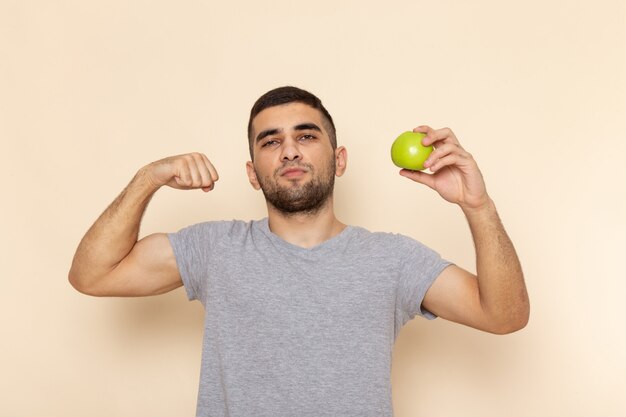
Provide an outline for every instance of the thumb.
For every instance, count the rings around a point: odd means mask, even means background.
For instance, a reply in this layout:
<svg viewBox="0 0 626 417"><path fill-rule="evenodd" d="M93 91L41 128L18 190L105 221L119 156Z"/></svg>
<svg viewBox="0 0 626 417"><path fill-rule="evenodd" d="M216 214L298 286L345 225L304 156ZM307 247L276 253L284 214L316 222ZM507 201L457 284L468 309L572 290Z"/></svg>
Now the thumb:
<svg viewBox="0 0 626 417"><path fill-rule="evenodd" d="M435 189L435 180L432 174L428 174L424 172L420 171L415 171L403 169L398 173L402 176L410 179L414 181L427 186L431 188L431 189Z"/></svg>

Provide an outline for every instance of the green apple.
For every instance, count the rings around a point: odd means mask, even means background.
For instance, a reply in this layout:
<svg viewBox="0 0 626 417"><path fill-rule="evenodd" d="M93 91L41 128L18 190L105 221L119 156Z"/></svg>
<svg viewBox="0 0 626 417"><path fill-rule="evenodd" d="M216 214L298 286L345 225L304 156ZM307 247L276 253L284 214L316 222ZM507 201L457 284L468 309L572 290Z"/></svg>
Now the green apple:
<svg viewBox="0 0 626 417"><path fill-rule="evenodd" d="M394 164L399 167L411 170L425 170L424 164L433 150L433 146L426 146L422 145L422 139L426 136L424 133L407 131L398 136L396 140L393 143L391 149L391 158Z"/></svg>

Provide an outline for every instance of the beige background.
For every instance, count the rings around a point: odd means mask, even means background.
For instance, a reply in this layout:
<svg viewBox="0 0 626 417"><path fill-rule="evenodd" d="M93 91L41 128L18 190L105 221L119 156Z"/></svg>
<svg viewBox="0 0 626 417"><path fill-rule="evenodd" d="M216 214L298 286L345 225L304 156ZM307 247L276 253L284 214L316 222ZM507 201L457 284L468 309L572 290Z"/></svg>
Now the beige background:
<svg viewBox="0 0 626 417"><path fill-rule="evenodd" d="M397 417L623 416L626 367L623 295L626 290L623 270L625 221L626 5L622 0L604 1L368 1L264 2L66 1L0 0L0 121L2 193L0 393L0 416L190 416L194 414L201 345L202 309L199 303L188 303L182 289L160 297L137 299L96 299L76 293L65 279L73 253L85 230L142 165L168 155L192 151L207 152L222 176L213 193L162 190L152 201L141 232L172 231L205 219L258 218L266 214L261 193L253 192L245 177L247 113L255 98L271 88L292 83L319 94L336 120L340 142L349 149L349 169L336 188L339 218L371 229L400 232L417 238L466 268L473 269L473 249L462 213L430 191L399 177L387 154L394 136L419 124L451 127L478 161L523 262L532 303L530 326L514 335L494 336L442 321L414 320L404 328L396 345L393 367L394 405Z"/></svg>

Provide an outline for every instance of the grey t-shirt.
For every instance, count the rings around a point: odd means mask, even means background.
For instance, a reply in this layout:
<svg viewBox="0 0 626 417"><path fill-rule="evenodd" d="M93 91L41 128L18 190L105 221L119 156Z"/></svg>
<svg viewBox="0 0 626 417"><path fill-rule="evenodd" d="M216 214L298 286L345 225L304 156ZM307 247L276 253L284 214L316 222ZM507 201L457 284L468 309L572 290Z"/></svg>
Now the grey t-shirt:
<svg viewBox="0 0 626 417"><path fill-rule="evenodd" d="M205 222L188 227L169 236L189 300L200 300L205 308L205 323L200 381L197 408L197 417L359 416L392 417L390 370L393 345L402 325L417 315L432 319L433 315L421 308L421 302L428 288L448 264L436 253L411 238L391 233L372 233L360 227L348 226L340 234L313 248L305 249L286 242L270 231L267 219L249 222L237 221Z"/></svg>

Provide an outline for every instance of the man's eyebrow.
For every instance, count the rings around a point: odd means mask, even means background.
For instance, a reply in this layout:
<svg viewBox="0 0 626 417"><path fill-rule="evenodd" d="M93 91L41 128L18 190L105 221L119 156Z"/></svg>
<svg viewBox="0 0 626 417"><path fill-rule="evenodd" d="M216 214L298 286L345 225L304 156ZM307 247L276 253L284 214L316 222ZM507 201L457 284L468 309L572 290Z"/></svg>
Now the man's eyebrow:
<svg viewBox="0 0 626 417"><path fill-rule="evenodd" d="M295 131L312 130L317 131L321 133L322 131L320 127L314 123L307 122L309 123L302 123L297 125L293 128ZM257 135L255 142L258 142L268 136L274 135L282 132L284 130L277 128L268 129L261 132Z"/></svg>
<svg viewBox="0 0 626 417"><path fill-rule="evenodd" d="M298 131L305 130L313 130L317 131L321 133L322 131L320 127L313 123L303 123L294 127L294 130Z"/></svg>
<svg viewBox="0 0 626 417"><path fill-rule="evenodd" d="M283 131L281 130L283 129L273 128L272 129L268 129L263 131L258 134L256 138L256 142L258 142L260 141L264 138L268 136L277 134Z"/></svg>

